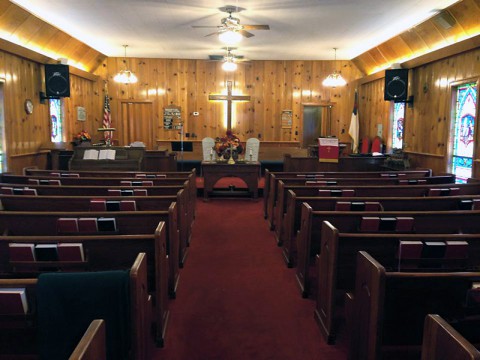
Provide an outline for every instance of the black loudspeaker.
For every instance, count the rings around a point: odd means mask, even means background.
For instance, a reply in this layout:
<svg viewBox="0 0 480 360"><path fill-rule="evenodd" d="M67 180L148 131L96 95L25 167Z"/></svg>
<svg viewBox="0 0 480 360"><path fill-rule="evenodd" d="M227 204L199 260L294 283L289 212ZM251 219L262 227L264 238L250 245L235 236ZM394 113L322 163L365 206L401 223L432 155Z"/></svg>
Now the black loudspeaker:
<svg viewBox="0 0 480 360"><path fill-rule="evenodd" d="M390 70L385 70L385 77L384 100L388 101L392 100L397 101L407 101L408 95L407 96L408 82L408 69L394 69Z"/></svg>
<svg viewBox="0 0 480 360"><path fill-rule="evenodd" d="M68 65L58 64L45 64L45 72L46 94L47 97L70 97L69 67Z"/></svg>

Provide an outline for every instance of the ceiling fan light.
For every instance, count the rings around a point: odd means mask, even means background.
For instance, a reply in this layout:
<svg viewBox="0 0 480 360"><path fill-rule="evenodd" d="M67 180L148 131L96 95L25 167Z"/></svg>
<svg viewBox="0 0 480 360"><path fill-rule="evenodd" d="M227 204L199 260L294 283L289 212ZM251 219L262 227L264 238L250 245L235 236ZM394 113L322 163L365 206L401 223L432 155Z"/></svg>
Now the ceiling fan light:
<svg viewBox="0 0 480 360"><path fill-rule="evenodd" d="M346 85L346 81L340 74L335 71L333 73L327 76L322 83L323 86L330 87L334 87L332 88L344 86Z"/></svg>
<svg viewBox="0 0 480 360"><path fill-rule="evenodd" d="M222 64L222 69L225 71L235 71L237 68L237 64L233 62L229 61L227 61Z"/></svg>
<svg viewBox="0 0 480 360"><path fill-rule="evenodd" d="M230 30L229 30L219 34L219 40L224 43L229 45L236 44L242 40L242 36L239 32Z"/></svg>

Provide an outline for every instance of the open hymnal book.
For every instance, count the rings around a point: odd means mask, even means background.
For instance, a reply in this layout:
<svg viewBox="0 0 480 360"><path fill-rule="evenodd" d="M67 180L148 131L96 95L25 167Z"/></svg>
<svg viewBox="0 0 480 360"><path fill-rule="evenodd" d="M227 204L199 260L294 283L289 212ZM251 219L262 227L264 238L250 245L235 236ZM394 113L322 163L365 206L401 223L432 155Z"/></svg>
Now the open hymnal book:
<svg viewBox="0 0 480 360"><path fill-rule="evenodd" d="M115 158L116 150L112 149L101 149L99 152L98 158L99 160L106 159L114 160Z"/></svg>
<svg viewBox="0 0 480 360"><path fill-rule="evenodd" d="M83 159L86 160L97 160L99 157L99 151L95 149L88 149L84 151L84 154Z"/></svg>

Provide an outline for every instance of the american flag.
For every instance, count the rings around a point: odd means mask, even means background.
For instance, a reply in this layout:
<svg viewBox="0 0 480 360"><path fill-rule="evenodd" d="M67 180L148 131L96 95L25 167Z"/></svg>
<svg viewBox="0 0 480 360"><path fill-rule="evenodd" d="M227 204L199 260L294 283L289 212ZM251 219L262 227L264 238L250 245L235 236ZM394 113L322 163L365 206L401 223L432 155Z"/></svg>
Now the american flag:
<svg viewBox="0 0 480 360"><path fill-rule="evenodd" d="M111 116L109 100L108 94L105 95L104 107L103 124L103 128L110 128L112 127ZM104 138L106 143L111 142L112 132L110 131L104 131Z"/></svg>

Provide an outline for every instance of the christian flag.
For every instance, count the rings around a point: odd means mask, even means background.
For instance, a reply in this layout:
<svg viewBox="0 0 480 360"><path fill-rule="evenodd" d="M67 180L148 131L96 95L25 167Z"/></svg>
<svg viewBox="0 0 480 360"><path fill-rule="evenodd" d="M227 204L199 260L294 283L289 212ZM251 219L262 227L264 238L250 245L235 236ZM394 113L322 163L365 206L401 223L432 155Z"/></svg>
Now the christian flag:
<svg viewBox="0 0 480 360"><path fill-rule="evenodd" d="M359 130L358 109L358 97L357 90L355 90L355 97L353 111L350 124L349 130L348 132L353 141L352 144L352 150L353 154L358 152L359 138Z"/></svg>
<svg viewBox="0 0 480 360"><path fill-rule="evenodd" d="M112 127L111 116L109 100L108 94L106 94L105 97L104 105L103 124L103 128L110 128ZM104 139L107 144L107 140L111 141L112 133L111 131L104 131Z"/></svg>

